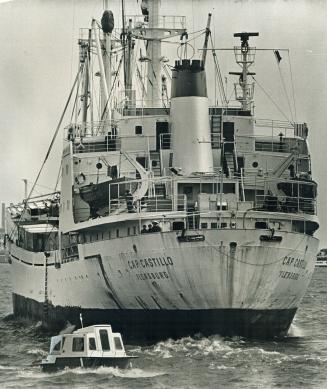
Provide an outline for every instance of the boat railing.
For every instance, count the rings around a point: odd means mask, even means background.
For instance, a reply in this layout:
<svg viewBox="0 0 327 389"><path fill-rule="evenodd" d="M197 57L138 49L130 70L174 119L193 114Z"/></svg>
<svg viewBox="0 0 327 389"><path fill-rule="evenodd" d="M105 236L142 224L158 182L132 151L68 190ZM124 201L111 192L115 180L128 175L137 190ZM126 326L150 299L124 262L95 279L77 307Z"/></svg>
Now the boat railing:
<svg viewBox="0 0 327 389"><path fill-rule="evenodd" d="M122 97L116 104L115 108L120 115L125 116L147 116L154 115L159 116L165 115L165 116L169 114L169 106L165 106L165 105L162 99L156 99L152 100L143 98L139 99L136 99L132 101L126 97Z"/></svg>
<svg viewBox="0 0 327 389"><path fill-rule="evenodd" d="M156 137L154 136L139 135L123 136L117 136L107 135L109 136L94 137L91 139L81 140L74 143L73 148L73 153L82 153L111 152L125 150L130 153L145 152L147 155L150 151L155 149L155 145Z"/></svg>
<svg viewBox="0 0 327 389"><path fill-rule="evenodd" d="M82 139L85 138L95 137L98 135L106 135L110 134L113 137L117 135L117 120L103 120L101 121L94 121L83 123L71 123L64 128L64 135L66 140Z"/></svg>
<svg viewBox="0 0 327 389"><path fill-rule="evenodd" d="M186 195L179 195L170 197L162 195L145 196L141 199L136 201L130 201L123 196L109 200L109 207L108 211L109 215L115 215L127 212L130 213L161 212L165 212L180 211L185 212L187 208L186 199Z"/></svg>
<svg viewBox="0 0 327 389"><path fill-rule="evenodd" d="M173 29L185 29L186 27L186 18L185 16L173 15L159 15L158 18L158 23L156 24L156 28ZM143 15L127 15L125 20L126 26L131 19L132 25L136 28L140 28L148 26L148 23Z"/></svg>
<svg viewBox="0 0 327 389"><path fill-rule="evenodd" d="M284 137L288 137L290 138L294 137L298 137L306 139L308 135L308 128L306 123L298 123L287 121L276 120L266 119L255 119L255 128L259 131L272 134L270 136L279 136L281 133Z"/></svg>
<svg viewBox="0 0 327 389"><path fill-rule="evenodd" d="M271 212L296 213L303 213L315 215L317 210L316 203L315 199L298 196L283 196L259 195L255 195L255 209L259 210Z"/></svg>

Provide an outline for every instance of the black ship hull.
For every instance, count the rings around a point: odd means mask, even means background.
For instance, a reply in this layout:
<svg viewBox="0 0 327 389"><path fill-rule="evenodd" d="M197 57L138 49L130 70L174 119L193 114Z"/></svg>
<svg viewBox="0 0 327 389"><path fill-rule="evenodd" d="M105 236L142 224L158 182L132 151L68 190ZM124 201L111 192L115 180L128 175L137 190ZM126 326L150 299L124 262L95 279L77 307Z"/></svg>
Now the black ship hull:
<svg viewBox="0 0 327 389"><path fill-rule="evenodd" d="M240 336L249 338L268 339L286 336L297 309L286 309L258 310L246 309L214 309L192 310L135 310L121 310L81 309L77 307L54 307L50 304L45 305L13 293L14 316L28 318L34 320L42 320L46 326L58 330L68 323L80 325L80 313L82 313L84 325L92 325L102 323L110 323L117 331L121 332L126 340L133 341L156 341L171 338L175 339L200 333L205 336L217 334L224 336Z"/></svg>

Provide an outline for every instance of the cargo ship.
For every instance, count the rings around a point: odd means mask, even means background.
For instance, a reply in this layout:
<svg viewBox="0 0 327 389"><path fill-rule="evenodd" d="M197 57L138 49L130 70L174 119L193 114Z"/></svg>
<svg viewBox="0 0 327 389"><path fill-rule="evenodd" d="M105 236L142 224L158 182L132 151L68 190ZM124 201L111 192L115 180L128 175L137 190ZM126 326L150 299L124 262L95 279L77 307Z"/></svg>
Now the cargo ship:
<svg viewBox="0 0 327 389"><path fill-rule="evenodd" d="M285 336L309 284L315 265L319 242L314 235L319 226L316 209L317 183L313 180L307 139L308 127L306 123L257 118L254 111L255 59L260 50L250 44L259 37L257 32L234 33L232 51L216 49L212 44L210 13L201 36L203 48L190 58L192 36L188 33L184 16L159 14L159 0L140 2L140 15L129 16L124 9L121 29L115 29L113 13L106 7L100 21L93 19L89 28L81 29L79 41L79 68L68 99L54 136L63 128L64 136L60 172L60 189L40 197L33 196L33 189L23 202L8 207L8 237L13 288L13 311L15 316L41 320L48 326L59 327L68 322L78 324L81 313L87 326L108 322L127 338L150 340L181 337L198 333L267 338ZM233 104L226 98L226 89L220 69L219 58L234 52L235 64L229 76L235 83L235 99ZM212 104L208 97L206 71L209 55L215 66L215 83L220 94L219 103ZM168 41L179 42L177 53L171 64L162 53L162 45ZM272 50L272 58L281 61L281 51Z"/></svg>

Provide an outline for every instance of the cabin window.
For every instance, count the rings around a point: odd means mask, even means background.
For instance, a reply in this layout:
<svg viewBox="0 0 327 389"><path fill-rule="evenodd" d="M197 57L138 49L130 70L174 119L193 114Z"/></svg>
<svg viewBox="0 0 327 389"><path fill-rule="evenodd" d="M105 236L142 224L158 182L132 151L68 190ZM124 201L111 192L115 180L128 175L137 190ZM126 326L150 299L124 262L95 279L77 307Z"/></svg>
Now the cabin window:
<svg viewBox="0 0 327 389"><path fill-rule="evenodd" d="M216 223L211 223L211 229L217 229L217 223L215 222Z"/></svg>
<svg viewBox="0 0 327 389"><path fill-rule="evenodd" d="M119 238L119 229L117 229L116 232L116 237Z"/></svg>
<svg viewBox="0 0 327 389"><path fill-rule="evenodd" d="M255 222L255 228L258 229L267 229L268 227L267 223L264 221L259 221Z"/></svg>
<svg viewBox="0 0 327 389"><path fill-rule="evenodd" d="M227 227L227 223L223 222L221 224L221 228L226 228Z"/></svg>
<svg viewBox="0 0 327 389"><path fill-rule="evenodd" d="M110 351L110 346L109 341L108 334L107 330L102 329L99 331L100 337L102 350L105 351Z"/></svg>
<svg viewBox="0 0 327 389"><path fill-rule="evenodd" d="M143 131L143 127L140 125L136 125L135 128L135 134L138 135L142 135Z"/></svg>
<svg viewBox="0 0 327 389"><path fill-rule="evenodd" d="M184 222L180 221L176 221L178 222L173 222L172 229L175 230L182 230L186 227L184 227Z"/></svg>
<svg viewBox="0 0 327 389"><path fill-rule="evenodd" d="M130 236L130 227L128 227L127 232L128 236Z"/></svg>
<svg viewBox="0 0 327 389"><path fill-rule="evenodd" d="M208 223L201 223L201 228L206 229L208 228Z"/></svg>
<svg viewBox="0 0 327 389"><path fill-rule="evenodd" d="M133 234L136 235L136 226L133 226Z"/></svg>
<svg viewBox="0 0 327 389"><path fill-rule="evenodd" d="M84 338L82 337L75 337L73 338L72 351L75 352L83 352L84 350Z"/></svg>
<svg viewBox="0 0 327 389"><path fill-rule="evenodd" d="M69 167L68 165L65 166L66 170L66 175L68 175Z"/></svg>
<svg viewBox="0 0 327 389"><path fill-rule="evenodd" d="M114 342L116 351L117 350L123 350L123 345L122 347L121 339L118 337L114 337Z"/></svg>
<svg viewBox="0 0 327 389"><path fill-rule="evenodd" d="M95 339L94 337L90 337L89 340L89 350L96 350L96 344Z"/></svg>

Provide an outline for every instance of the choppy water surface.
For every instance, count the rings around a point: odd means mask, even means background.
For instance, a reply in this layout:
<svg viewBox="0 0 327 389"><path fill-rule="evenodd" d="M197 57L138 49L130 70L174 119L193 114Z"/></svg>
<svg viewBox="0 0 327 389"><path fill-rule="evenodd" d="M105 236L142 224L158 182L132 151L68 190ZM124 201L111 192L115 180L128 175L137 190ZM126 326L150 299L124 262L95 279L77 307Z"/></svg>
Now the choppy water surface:
<svg viewBox="0 0 327 389"><path fill-rule="evenodd" d="M300 309L292 326L290 336L282 341L270 341L262 342L239 339L225 339L218 336L190 338L185 338L175 341L169 340L149 346L127 346L128 351L141 358L133 362L133 368L126 370L119 370L111 368L100 368L92 370L72 369L50 374L42 373L37 364L46 354L49 346L49 336L41 332L39 325L15 321L7 317L11 310L11 298L9 274L9 265L1 264L0 270L0 388L7 388L175 388L315 388L327 388L327 309L326 305L327 283L327 269L316 269L312 282Z"/></svg>

